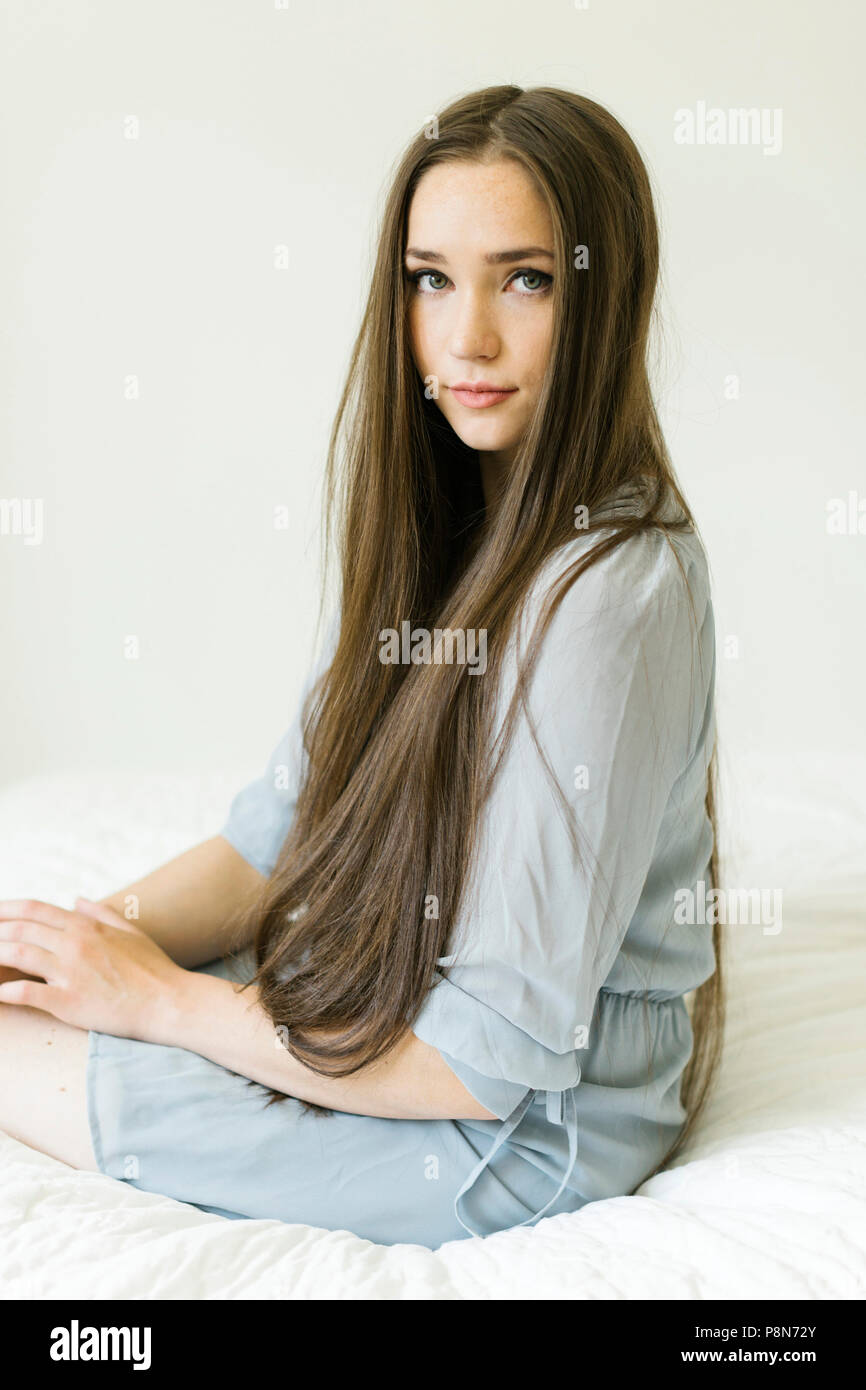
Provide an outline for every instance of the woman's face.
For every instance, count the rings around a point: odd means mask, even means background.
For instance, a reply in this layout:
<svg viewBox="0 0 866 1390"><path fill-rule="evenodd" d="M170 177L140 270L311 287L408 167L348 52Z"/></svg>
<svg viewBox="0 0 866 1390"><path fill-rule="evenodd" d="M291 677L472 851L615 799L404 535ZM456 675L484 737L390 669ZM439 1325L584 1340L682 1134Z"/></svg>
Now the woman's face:
<svg viewBox="0 0 866 1390"><path fill-rule="evenodd" d="M507 469L531 419L539 395L552 341L553 228L546 206L528 174L516 161L504 159L491 164L449 162L427 169L416 188L409 211L405 269L410 280L409 325L414 361L422 378L433 377L438 407L466 446L482 451L481 463ZM477 389L488 385L500 394Z"/></svg>

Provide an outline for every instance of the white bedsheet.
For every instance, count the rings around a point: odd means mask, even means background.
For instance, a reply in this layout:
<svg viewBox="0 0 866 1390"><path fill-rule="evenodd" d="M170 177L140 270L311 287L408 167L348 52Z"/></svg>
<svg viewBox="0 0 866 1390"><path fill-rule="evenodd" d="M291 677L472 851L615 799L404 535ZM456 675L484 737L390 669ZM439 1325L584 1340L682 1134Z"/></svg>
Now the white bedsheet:
<svg viewBox="0 0 866 1390"><path fill-rule="evenodd" d="M755 926L729 927L729 1018L723 1064L714 1097L686 1153L632 1196L593 1203L579 1212L486 1238L452 1242L434 1253L414 1245L380 1247L351 1235L270 1221L227 1221L97 1174L79 1173L0 1134L0 1298L246 1298L541 1299L859 1298L866 1287L866 759L829 765L818 758L788 768L755 758L726 773L730 887L784 888L782 932L772 935ZM71 907L77 893L99 898L216 831L243 773L203 780L143 774L39 777L0 790L0 897L36 896Z"/></svg>

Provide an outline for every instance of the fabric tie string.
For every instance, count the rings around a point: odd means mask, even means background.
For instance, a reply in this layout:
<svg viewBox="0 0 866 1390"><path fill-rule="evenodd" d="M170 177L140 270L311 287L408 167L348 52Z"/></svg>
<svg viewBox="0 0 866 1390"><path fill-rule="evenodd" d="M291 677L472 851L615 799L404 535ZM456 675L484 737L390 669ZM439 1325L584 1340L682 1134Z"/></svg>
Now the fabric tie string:
<svg viewBox="0 0 866 1390"><path fill-rule="evenodd" d="M515 1225L525 1225L536 1221L556 1202L564 1190L573 1172L576 1163L578 1148L578 1121L575 1095L573 1089L566 1092L547 1092L546 1117L553 1123L566 1124L569 1143L568 1163L558 1189L543 1207ZM454 1212L464 1229L473 1236L482 1236L493 1233L474 1229L462 1216L459 1208L462 1199L472 1188L498 1152L515 1131L537 1095L537 1090L530 1089L511 1114L502 1124L490 1149L470 1172L455 1197Z"/></svg>

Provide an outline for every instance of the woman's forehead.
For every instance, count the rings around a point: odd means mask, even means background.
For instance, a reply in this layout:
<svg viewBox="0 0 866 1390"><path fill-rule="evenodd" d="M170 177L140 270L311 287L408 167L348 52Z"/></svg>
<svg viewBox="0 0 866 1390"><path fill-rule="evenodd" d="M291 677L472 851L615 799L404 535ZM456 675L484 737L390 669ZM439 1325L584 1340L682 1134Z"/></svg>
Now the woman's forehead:
<svg viewBox="0 0 866 1390"><path fill-rule="evenodd" d="M494 257L515 249L532 248L552 249L552 229L548 209L528 173L515 160L502 160L492 164L451 161L431 167L421 178L410 203L407 230L407 248L447 256L449 243L453 247L471 245L480 255Z"/></svg>

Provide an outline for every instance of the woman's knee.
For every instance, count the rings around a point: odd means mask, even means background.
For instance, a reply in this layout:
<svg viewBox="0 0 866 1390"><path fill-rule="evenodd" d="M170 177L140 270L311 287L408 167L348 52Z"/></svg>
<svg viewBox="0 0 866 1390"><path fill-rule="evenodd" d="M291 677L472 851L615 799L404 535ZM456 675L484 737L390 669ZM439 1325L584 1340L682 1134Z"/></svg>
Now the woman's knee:
<svg viewBox="0 0 866 1390"><path fill-rule="evenodd" d="M43 1011L20 1005L0 1003L0 1129L15 1139L72 1166L92 1170L98 1169L92 1147L87 1114L86 1077L89 1038L86 1031L65 1024Z"/></svg>

